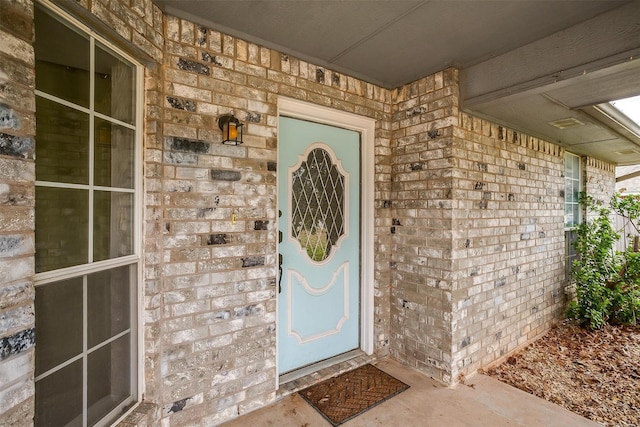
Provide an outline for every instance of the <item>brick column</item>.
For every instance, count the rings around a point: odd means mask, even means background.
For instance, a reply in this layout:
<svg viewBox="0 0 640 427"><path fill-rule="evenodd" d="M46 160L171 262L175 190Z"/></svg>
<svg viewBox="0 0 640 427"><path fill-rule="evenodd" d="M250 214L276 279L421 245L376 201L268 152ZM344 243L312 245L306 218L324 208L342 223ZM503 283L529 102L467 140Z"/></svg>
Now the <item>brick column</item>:
<svg viewBox="0 0 640 427"><path fill-rule="evenodd" d="M454 204L454 172L458 163L453 146L454 130L458 123L458 72L454 69L447 69L406 86L396 92L394 115L392 189L394 214L390 231L393 236L393 255L391 266L394 272L391 299L391 353L398 359L446 383L450 382L451 338L452 242L452 223Z"/></svg>
<svg viewBox="0 0 640 427"><path fill-rule="evenodd" d="M30 0L18 0L0 3L0 272L0 425L25 426L31 425L34 411L34 293L32 277L34 273L34 259L35 117L33 30L33 6Z"/></svg>

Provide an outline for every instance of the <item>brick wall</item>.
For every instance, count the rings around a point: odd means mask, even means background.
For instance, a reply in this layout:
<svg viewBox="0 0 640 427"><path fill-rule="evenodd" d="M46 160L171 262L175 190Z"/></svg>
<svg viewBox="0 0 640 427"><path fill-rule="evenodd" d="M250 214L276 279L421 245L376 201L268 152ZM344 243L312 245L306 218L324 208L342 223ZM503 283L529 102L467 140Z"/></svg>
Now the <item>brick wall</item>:
<svg viewBox="0 0 640 427"><path fill-rule="evenodd" d="M33 380L34 358L34 292L32 278L34 267L34 163L35 117L33 34L33 9L30 1L1 2L0 9L0 86L0 415L0 424L16 426L30 425L34 406L34 385Z"/></svg>
<svg viewBox="0 0 640 427"><path fill-rule="evenodd" d="M469 373L505 355L549 329L562 315L564 299L564 237L563 226L564 152L560 147L468 115L463 113L456 140L460 159L456 179L456 206L454 225L454 276L452 342L452 374L455 381L459 373Z"/></svg>
<svg viewBox="0 0 640 427"><path fill-rule="evenodd" d="M163 284L162 271L163 249L162 235L163 227L163 214L160 204L162 197L162 149L163 145L162 128L162 74L160 68L158 66L151 68L145 68L144 80L145 114L143 159L144 215L143 221L144 233L142 246L143 278L143 308L144 374L145 400L157 403L162 390L161 351L161 342L163 331L162 319L163 315ZM162 18L156 28L162 28ZM154 20L158 19L157 14L152 14Z"/></svg>
<svg viewBox="0 0 640 427"><path fill-rule="evenodd" d="M391 231L393 243L391 313L391 355L446 383L459 381L458 374L468 374L508 354L546 331L561 317L565 306L564 245L564 151L558 146L514 131L458 111L458 79L456 70L446 70L399 89L394 100L392 196L393 214ZM585 190L601 199L609 197L615 184L612 165L590 158L585 158Z"/></svg>
<svg viewBox="0 0 640 427"><path fill-rule="evenodd" d="M615 187L615 165L607 162L590 157L582 157L582 168L583 172L582 177L584 183L583 190L596 199L605 203L608 203L612 195L613 190Z"/></svg>

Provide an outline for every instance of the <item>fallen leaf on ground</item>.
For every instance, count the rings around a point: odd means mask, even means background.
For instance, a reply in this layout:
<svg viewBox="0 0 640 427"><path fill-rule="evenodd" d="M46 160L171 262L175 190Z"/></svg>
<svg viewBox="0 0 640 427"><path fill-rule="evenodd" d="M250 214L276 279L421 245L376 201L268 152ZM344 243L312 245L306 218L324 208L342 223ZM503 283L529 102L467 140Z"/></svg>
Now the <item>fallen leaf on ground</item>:
<svg viewBox="0 0 640 427"><path fill-rule="evenodd" d="M507 358L506 362L483 372L513 386L564 407L573 412L607 426L640 426L640 341L640 327L607 325L598 331L589 331L569 322L565 322L519 352Z"/></svg>

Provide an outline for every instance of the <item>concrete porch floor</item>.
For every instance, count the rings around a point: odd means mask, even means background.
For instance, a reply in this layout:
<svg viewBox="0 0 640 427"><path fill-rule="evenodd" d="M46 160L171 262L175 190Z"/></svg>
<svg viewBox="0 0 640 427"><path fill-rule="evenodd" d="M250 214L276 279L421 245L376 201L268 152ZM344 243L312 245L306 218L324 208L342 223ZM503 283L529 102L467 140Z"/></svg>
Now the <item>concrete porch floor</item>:
<svg viewBox="0 0 640 427"><path fill-rule="evenodd" d="M523 426L594 427L600 425L565 409L510 386L490 377L478 374L467 379L466 383L476 386L459 385L454 388L445 387L418 371L403 365L392 359L384 359L374 363L377 367L410 385L409 389L343 424L344 427L396 426L444 426L448 427L463 426ZM297 394L292 394L272 405L242 416L223 425L227 427L245 426L258 427L317 427L332 426L321 415Z"/></svg>

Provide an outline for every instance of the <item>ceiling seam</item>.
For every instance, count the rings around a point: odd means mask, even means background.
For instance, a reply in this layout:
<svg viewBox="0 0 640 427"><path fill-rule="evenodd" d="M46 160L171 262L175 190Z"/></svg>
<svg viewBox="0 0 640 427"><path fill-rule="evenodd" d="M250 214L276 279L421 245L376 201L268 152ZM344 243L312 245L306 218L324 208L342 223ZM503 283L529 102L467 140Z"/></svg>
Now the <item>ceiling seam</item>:
<svg viewBox="0 0 640 427"><path fill-rule="evenodd" d="M379 27L374 31L348 47L342 51L332 58L328 60L329 63L333 63L348 53L372 38L385 30L392 25L404 18L409 14L422 7L431 0L426 0L409 9L400 15L383 25Z"/></svg>

